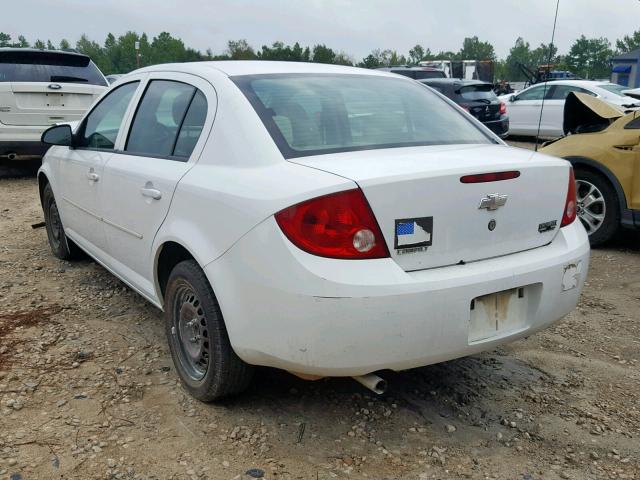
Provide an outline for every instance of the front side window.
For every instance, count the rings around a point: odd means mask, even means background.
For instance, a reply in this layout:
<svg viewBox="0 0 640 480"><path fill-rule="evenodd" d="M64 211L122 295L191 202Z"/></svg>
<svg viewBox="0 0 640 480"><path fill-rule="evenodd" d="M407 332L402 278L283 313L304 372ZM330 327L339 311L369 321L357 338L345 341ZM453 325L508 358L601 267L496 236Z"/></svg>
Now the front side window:
<svg viewBox="0 0 640 480"><path fill-rule="evenodd" d="M132 124L125 150L130 153L149 156L164 157L188 157L193 149L203 127L207 109L206 99L202 93L194 87L183 82L164 80L153 80L149 84L139 105Z"/></svg>
<svg viewBox="0 0 640 480"><path fill-rule="evenodd" d="M139 82L131 82L118 87L105 96L101 101L91 112L87 117L82 127L81 127L77 146L81 147L112 150L115 146L115 142L125 114L132 98L138 86Z"/></svg>
<svg viewBox="0 0 640 480"><path fill-rule="evenodd" d="M427 145L477 143L484 145L493 141L457 110L437 95L416 82L410 82L404 79L363 75L304 74L234 76L233 80L250 101L285 158L360 150Z"/></svg>
<svg viewBox="0 0 640 480"><path fill-rule="evenodd" d="M546 89L544 85L539 86L533 87L522 92L516 96L518 101L529 100L542 100L545 95L549 90L548 86Z"/></svg>

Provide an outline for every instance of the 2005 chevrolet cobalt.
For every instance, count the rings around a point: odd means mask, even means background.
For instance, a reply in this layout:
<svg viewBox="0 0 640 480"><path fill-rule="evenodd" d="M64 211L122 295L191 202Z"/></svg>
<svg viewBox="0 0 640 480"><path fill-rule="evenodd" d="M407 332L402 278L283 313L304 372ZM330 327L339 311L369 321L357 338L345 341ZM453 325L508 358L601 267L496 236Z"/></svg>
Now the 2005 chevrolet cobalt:
<svg viewBox="0 0 640 480"><path fill-rule="evenodd" d="M162 65L136 71L115 83L75 126L57 125L43 134L43 141L51 145L38 176L50 247L58 258L69 259L84 251L164 312L168 341L177 370L186 388L198 399L209 401L244 390L250 380L253 364L277 367L304 376L354 376L375 389L371 373L383 369L403 370L468 355L528 335L562 318L576 306L588 268L590 243L577 217L573 172L566 161L510 147L448 100L413 80L383 72L316 64L236 61Z"/></svg>

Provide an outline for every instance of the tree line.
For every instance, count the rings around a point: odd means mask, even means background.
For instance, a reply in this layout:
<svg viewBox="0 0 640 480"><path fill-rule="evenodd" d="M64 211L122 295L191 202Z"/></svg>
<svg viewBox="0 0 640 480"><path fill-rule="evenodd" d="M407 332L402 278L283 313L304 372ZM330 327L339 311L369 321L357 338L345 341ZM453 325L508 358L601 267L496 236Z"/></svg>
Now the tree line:
<svg viewBox="0 0 640 480"><path fill-rule="evenodd" d="M73 47L67 39L62 39L57 45L48 40L37 39L31 44L22 34L14 41L9 34L0 32L0 47L29 47L45 49L73 50L90 56L104 73L126 73L137 68L138 62L143 66L161 63L212 60L260 59L265 60L304 61L375 68L393 65L414 65L419 62L439 59L450 60L491 60L495 62L495 78L513 81L521 81L527 79L519 67L520 63L532 70L549 63L559 70L569 70L583 78L608 78L610 73L610 60L612 56L640 48L640 30L615 41L615 49L606 37L588 38L583 35L574 41L567 53L561 55L553 44L542 44L534 48L522 38L518 38L505 59L498 59L490 42L482 41L476 36L465 38L459 51L440 51L436 52L417 44L405 54L389 49L376 49L359 61L346 53L321 44L303 47L297 42L292 45L277 41L269 45L262 45L260 49L255 48L243 39L229 41L224 52L214 54L210 48L203 52L185 45L183 41L167 32L163 32L151 39L147 34L130 31L117 37L110 32L102 44L83 34ZM139 42L139 58L136 58L135 42Z"/></svg>

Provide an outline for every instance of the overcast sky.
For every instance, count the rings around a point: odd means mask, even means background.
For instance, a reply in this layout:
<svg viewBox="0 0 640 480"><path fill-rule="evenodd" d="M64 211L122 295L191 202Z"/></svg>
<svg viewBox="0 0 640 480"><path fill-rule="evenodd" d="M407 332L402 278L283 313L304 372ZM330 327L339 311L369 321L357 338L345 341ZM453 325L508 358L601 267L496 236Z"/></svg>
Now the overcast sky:
<svg viewBox="0 0 640 480"><path fill-rule="evenodd" d="M225 49L227 40L245 38L256 48L280 40L286 43L300 42L303 46L323 43L335 50L342 51L359 60L375 49L393 49L406 54L413 45L419 43L433 52L441 50L459 50L464 37L474 35L493 44L499 57L505 57L519 35L534 46L550 41L556 0L227 0L4 0L0 29L15 38L22 33L30 41L51 39L56 44L65 37L73 44L83 32L101 44L108 32L118 35L130 30L147 32L151 38L164 30L183 39L187 45L203 51L210 47L217 54ZM640 28L640 0L561 0L555 41L561 53L566 52L574 39L583 34L589 37L605 36L615 45L615 40Z"/></svg>

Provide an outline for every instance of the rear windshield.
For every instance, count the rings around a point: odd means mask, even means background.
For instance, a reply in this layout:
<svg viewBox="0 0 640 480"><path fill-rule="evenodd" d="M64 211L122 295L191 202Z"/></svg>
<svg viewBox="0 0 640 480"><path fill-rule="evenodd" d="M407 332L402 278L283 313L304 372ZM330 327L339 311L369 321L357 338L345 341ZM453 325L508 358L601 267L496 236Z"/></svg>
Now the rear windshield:
<svg viewBox="0 0 640 480"><path fill-rule="evenodd" d="M106 81L94 63L87 56L51 52L15 51L0 52L0 82L33 82L80 83L107 86Z"/></svg>
<svg viewBox="0 0 640 480"><path fill-rule="evenodd" d="M629 87L625 87L617 84L599 84L598 87L620 96L624 96L625 95L624 91L629 90Z"/></svg>
<svg viewBox="0 0 640 480"><path fill-rule="evenodd" d="M398 74L412 78L418 80L424 79L441 78L447 78L443 71L434 70L402 69L393 69L389 71L392 73Z"/></svg>
<svg viewBox="0 0 640 480"><path fill-rule="evenodd" d="M432 70L416 70L415 80L416 79L425 79L442 78L446 78L446 74L442 71Z"/></svg>
<svg viewBox="0 0 640 480"><path fill-rule="evenodd" d="M403 79L365 75L274 74L233 77L233 80L253 106L285 158L360 150L427 145L456 144L486 144L494 141L478 128L457 109L421 84Z"/></svg>
<svg viewBox="0 0 640 480"><path fill-rule="evenodd" d="M493 100L497 98L493 90L492 85L475 85L465 86L459 89L459 93L461 97L467 100Z"/></svg>

